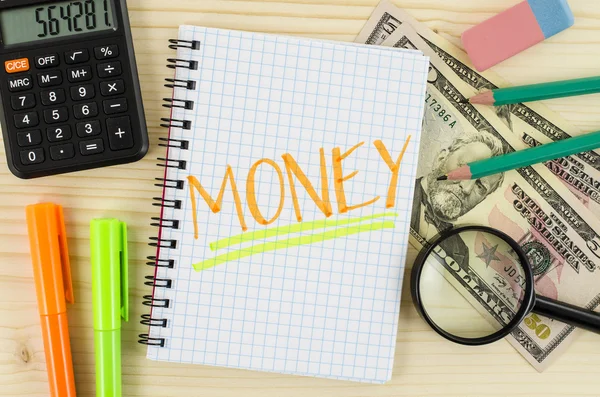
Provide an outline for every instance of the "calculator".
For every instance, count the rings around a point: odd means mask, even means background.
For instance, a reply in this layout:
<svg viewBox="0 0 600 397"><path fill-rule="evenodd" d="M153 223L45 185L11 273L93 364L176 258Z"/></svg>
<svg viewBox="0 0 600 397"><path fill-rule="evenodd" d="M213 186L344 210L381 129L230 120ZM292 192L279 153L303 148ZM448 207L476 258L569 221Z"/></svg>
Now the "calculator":
<svg viewBox="0 0 600 397"><path fill-rule="evenodd" d="M18 177L26 179L132 162L143 158L148 150L148 138L126 4L126 0L82 0L78 1L34 0L1 0L0 5L0 67L4 67L0 74L0 120L9 168Z"/></svg>

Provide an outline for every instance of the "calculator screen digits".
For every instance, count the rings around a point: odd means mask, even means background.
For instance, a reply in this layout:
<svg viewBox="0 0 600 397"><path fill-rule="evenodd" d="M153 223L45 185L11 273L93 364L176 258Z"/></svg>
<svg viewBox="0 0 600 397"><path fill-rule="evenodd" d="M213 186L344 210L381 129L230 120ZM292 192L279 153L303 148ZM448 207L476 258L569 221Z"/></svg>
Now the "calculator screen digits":
<svg viewBox="0 0 600 397"><path fill-rule="evenodd" d="M5 45L25 43L64 37L93 32L115 29L113 9L113 0L76 0L45 3L30 6L6 9L0 12L0 27Z"/></svg>

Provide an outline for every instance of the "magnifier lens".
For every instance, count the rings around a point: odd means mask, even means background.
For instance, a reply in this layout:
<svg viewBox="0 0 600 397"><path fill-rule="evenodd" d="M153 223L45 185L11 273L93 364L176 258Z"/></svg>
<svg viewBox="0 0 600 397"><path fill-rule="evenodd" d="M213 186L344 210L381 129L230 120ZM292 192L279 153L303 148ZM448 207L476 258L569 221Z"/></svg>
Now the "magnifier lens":
<svg viewBox="0 0 600 397"><path fill-rule="evenodd" d="M477 339L492 335L504 328L511 322L521 307L526 286L526 275L518 258L509 244L501 238L488 232L476 230L466 230L458 234L451 235L435 246L424 262L418 286L424 312L437 327L449 334L460 338Z"/></svg>

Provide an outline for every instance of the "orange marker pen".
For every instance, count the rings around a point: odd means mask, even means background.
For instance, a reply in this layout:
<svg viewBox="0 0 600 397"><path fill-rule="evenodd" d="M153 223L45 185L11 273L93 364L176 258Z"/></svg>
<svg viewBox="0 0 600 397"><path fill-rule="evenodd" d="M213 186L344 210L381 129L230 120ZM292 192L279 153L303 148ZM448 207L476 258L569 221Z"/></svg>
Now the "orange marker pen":
<svg viewBox="0 0 600 397"><path fill-rule="evenodd" d="M27 206L26 210L31 252L44 345L51 396L56 397L75 397L76 395L67 317L66 310L66 302L74 303L72 283L62 207L50 203Z"/></svg>

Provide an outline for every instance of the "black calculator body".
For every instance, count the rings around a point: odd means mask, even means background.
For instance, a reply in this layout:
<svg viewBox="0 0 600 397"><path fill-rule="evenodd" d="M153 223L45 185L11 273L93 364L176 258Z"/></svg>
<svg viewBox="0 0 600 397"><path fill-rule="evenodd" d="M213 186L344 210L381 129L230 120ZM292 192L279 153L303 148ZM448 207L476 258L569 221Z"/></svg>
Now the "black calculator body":
<svg viewBox="0 0 600 397"><path fill-rule="evenodd" d="M131 162L142 159L148 150L148 138L126 4L126 0L82 0L78 1L36 0L5 0L0 3L0 52L2 68L0 82L0 120L9 168L19 178L33 178Z"/></svg>

